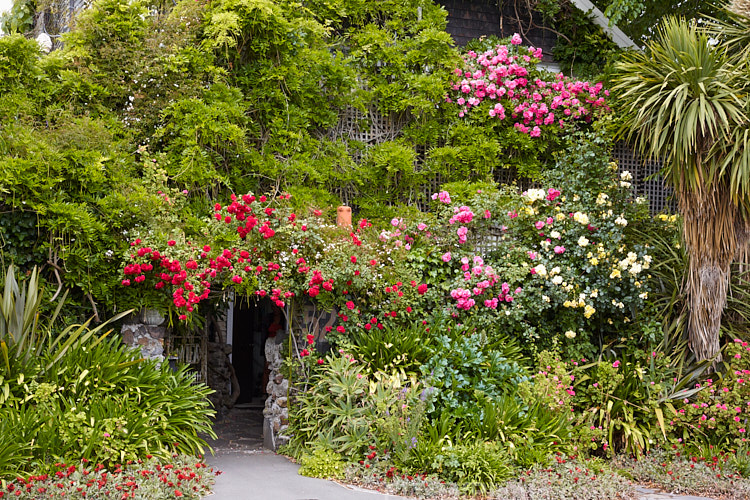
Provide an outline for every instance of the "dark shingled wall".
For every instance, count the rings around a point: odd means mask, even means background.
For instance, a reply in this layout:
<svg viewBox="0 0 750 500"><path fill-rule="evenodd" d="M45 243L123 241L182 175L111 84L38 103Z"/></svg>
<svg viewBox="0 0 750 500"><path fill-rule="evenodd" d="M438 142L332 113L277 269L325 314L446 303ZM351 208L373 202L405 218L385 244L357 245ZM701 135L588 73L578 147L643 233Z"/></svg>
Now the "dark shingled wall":
<svg viewBox="0 0 750 500"><path fill-rule="evenodd" d="M447 30L459 46L463 46L470 40L481 36L495 35L501 37L508 37L518 32L524 39L524 44L543 48L544 61L551 61L551 51L555 44L557 36L553 32L537 27L543 25L541 15L522 10L520 4L517 14L513 2L509 0L438 0L448 13L448 25Z"/></svg>

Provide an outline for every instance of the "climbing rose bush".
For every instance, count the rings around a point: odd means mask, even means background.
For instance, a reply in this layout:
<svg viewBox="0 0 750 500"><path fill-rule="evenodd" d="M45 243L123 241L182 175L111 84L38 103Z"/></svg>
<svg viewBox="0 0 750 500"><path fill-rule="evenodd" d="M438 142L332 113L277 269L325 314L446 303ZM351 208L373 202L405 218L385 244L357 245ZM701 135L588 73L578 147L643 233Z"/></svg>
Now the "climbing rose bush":
<svg viewBox="0 0 750 500"><path fill-rule="evenodd" d="M456 104L460 118L473 113L481 113L499 122L510 121L517 131L539 139L545 128L565 128L569 123L577 121L590 122L597 113L610 111L605 98L609 96L609 91L604 89L601 82L595 84L585 81L570 80L560 73L552 76L537 70L536 66L542 59L542 49L521 46L522 39L517 33L511 40L511 45L499 45L482 53L470 51L463 56L463 66L455 69L453 74L456 79L451 83L451 90L446 97L446 102Z"/></svg>
<svg viewBox="0 0 750 500"><path fill-rule="evenodd" d="M618 176L612 171L612 182L587 202L555 185L519 193L508 187L478 192L462 200L454 200L446 190L434 194L434 211L411 219L395 218L380 230L364 219L347 228L335 227L317 209L301 215L291 210L287 194L272 199L250 193L232 197L227 205L217 204L204 232L206 241L194 242L175 237L162 243L141 237L133 241L123 284L153 287L167 291L182 320L219 285L230 286L245 294L268 298L281 308L295 297L305 296L324 309L336 308L338 324L330 327L331 337L346 336L352 328L368 330L428 319L432 314L447 314L480 327L515 335L531 350L561 345L570 357L590 356L595 348L591 337L630 322L649 294L644 281L652 260L643 247L629 243L625 233L633 205L625 171Z"/></svg>

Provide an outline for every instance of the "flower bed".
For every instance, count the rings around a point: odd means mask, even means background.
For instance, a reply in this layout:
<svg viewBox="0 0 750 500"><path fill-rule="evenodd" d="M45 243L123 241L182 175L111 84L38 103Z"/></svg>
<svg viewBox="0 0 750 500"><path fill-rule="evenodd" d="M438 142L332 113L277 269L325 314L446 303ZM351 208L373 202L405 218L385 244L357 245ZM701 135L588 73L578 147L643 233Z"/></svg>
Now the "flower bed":
<svg viewBox="0 0 750 500"><path fill-rule="evenodd" d="M115 499L119 500L129 498L148 500L170 498L181 498L198 500L209 494L214 481L213 476L220 474L198 459L182 455L174 455L171 461L167 462L149 456L144 460L118 465L111 469L83 460L77 464L57 463L49 473L7 481L0 489L0 498L40 499L74 498L99 499Z"/></svg>

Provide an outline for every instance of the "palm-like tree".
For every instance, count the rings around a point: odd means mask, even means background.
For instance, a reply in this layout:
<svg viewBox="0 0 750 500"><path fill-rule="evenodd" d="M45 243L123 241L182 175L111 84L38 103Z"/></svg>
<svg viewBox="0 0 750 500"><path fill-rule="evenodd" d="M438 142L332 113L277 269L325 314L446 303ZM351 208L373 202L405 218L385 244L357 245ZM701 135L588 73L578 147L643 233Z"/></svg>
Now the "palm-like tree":
<svg viewBox="0 0 750 500"><path fill-rule="evenodd" d="M747 80L724 44L714 44L709 32L684 19L668 18L662 24L657 35L644 52L630 54L617 68L615 89L626 113L624 130L640 152L649 157L658 157L664 160L663 174L665 181L675 189L679 210L684 219L683 235L690 262L682 285L688 307L688 340L698 360L718 360L721 355L719 342L721 318L726 301L731 263L739 247L737 239L745 237L739 229L746 228L748 199L750 192L750 165L747 150L743 151L739 143L747 129L748 104L744 89Z"/></svg>

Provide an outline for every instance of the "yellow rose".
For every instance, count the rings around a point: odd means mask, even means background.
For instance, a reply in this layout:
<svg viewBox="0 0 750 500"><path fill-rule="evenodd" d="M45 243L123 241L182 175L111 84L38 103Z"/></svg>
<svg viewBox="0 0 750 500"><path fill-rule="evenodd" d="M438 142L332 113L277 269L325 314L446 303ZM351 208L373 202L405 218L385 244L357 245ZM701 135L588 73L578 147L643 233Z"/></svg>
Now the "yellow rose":
<svg viewBox="0 0 750 500"><path fill-rule="evenodd" d="M589 318L597 311L590 305L586 305L584 309L584 314L585 318Z"/></svg>

